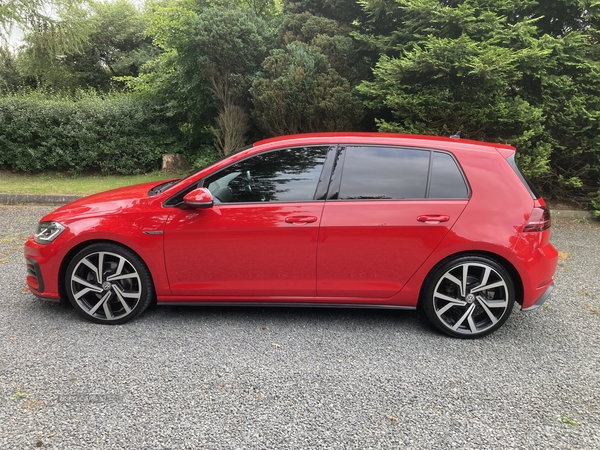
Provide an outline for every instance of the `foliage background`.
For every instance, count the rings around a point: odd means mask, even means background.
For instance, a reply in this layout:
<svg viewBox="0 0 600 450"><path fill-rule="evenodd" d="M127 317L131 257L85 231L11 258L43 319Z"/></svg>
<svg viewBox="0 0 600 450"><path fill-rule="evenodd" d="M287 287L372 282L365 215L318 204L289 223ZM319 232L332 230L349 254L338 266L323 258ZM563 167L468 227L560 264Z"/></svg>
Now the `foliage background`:
<svg viewBox="0 0 600 450"><path fill-rule="evenodd" d="M508 143L518 147L518 165L547 198L569 199L600 211L600 47L599 42L600 2L594 0L148 0L141 9L123 0L104 2L77 0L8 0L0 10L0 169L28 172L60 169L75 172L130 173L156 169L162 153L183 152L198 166L221 154L228 154L257 139L285 133L351 130L451 135L460 129L464 138ZM25 32L21 47L10 49L8 31L16 25Z"/></svg>
<svg viewBox="0 0 600 450"><path fill-rule="evenodd" d="M164 106L150 100L142 100L129 94L101 96L92 92L63 98L35 92L4 96L0 98L0 166L17 171L36 173L46 171L60 171L73 173L98 172L105 174L135 174L148 172L157 169L163 153L184 150L184 138L174 125L165 120Z"/></svg>

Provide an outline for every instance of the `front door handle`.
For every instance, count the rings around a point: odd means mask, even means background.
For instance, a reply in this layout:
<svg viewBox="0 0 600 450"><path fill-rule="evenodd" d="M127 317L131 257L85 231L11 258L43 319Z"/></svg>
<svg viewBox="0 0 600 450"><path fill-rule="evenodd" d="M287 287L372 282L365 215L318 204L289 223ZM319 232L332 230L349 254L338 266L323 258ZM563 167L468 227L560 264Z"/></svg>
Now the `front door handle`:
<svg viewBox="0 0 600 450"><path fill-rule="evenodd" d="M443 222L448 222L450 219L450 217L446 215L421 215L417 217L417 221L430 224L435 224Z"/></svg>
<svg viewBox="0 0 600 450"><path fill-rule="evenodd" d="M285 222L287 223L298 224L305 224L317 222L318 218L314 216L291 216L285 218Z"/></svg>

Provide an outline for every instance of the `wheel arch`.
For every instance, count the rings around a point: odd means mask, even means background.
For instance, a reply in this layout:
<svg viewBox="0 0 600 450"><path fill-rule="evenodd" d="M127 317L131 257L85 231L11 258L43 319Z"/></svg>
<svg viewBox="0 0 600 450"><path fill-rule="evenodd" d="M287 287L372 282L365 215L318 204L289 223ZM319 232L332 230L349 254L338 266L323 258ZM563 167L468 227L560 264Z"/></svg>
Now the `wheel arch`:
<svg viewBox="0 0 600 450"><path fill-rule="evenodd" d="M445 264L452 259L468 256L479 256L489 258L502 266L508 273L510 275L513 282L515 293L515 301L522 306L524 293L523 282L518 271L510 261L498 254L491 252L480 250L475 251L464 251L451 254L440 261L431 268L424 279L425 281L432 274L436 272L438 268ZM427 284L424 280L421 286L419 294L418 305L420 307Z"/></svg>
<svg viewBox="0 0 600 450"><path fill-rule="evenodd" d="M79 243L70 249L64 256L59 267L58 278L58 289L61 299L67 299L67 295L65 281L66 272L70 262L77 253L86 247L95 244L100 244L104 243L117 245L124 248L133 253L142 261L148 270L150 276L150 280L154 288L156 288L152 271L141 255L132 248L116 240L104 239L91 239L93 240L84 241Z"/></svg>

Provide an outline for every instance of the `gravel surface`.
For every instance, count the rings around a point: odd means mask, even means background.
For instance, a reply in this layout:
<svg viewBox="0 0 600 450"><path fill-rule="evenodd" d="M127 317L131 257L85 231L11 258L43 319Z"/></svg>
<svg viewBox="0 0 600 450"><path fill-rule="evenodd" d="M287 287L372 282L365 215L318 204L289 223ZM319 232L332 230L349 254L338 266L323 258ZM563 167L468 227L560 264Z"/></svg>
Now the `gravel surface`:
<svg viewBox="0 0 600 450"><path fill-rule="evenodd" d="M417 449L484 448L594 449L600 447L600 226L563 221L554 225L552 241L561 252L556 289L545 306L531 313L515 312L502 329L484 339L472 341L447 338L421 322L413 312L332 309L184 307L155 307L125 326L102 326L83 321L70 307L39 301L26 290L22 244L43 214L54 208L34 206L0 207L0 449L57 448L216 449L383 449L404 447Z"/></svg>

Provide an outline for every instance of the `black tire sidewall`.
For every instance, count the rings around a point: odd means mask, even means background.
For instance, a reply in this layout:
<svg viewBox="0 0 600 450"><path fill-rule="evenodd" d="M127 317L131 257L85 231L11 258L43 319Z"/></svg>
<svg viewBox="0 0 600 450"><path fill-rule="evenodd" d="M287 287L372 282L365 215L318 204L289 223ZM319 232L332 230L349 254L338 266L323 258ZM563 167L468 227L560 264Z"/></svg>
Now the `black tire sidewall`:
<svg viewBox="0 0 600 450"><path fill-rule="evenodd" d="M127 322L131 320L143 312L150 304L154 296L154 288L149 270L141 258L135 253L129 249L121 245L107 242L108 243L97 243L91 244L78 252L71 260L68 265L65 275L65 288L67 295L69 301L79 315L92 322L111 325L120 324ZM103 320L89 315L77 302L74 297L71 286L71 277L75 268L80 261L89 255L98 252L108 252L116 254L125 258L131 263L138 273L140 279L141 297L139 301L129 314L123 317L116 319Z"/></svg>
<svg viewBox="0 0 600 450"><path fill-rule="evenodd" d="M466 339L474 339L486 336L494 332L504 324L510 315L514 306L515 298L515 292L514 283L509 273L501 264L490 258L479 255L461 255L463 256L452 257L442 262L432 269L430 273L426 278L423 287L421 298L419 304L424 312L430 323L444 333L454 337ZM465 334L457 332L449 328L437 315L435 310L433 294L437 284L442 276L454 267L470 262L487 265L499 273L506 283L508 294L508 305L505 312L495 325L479 333Z"/></svg>

